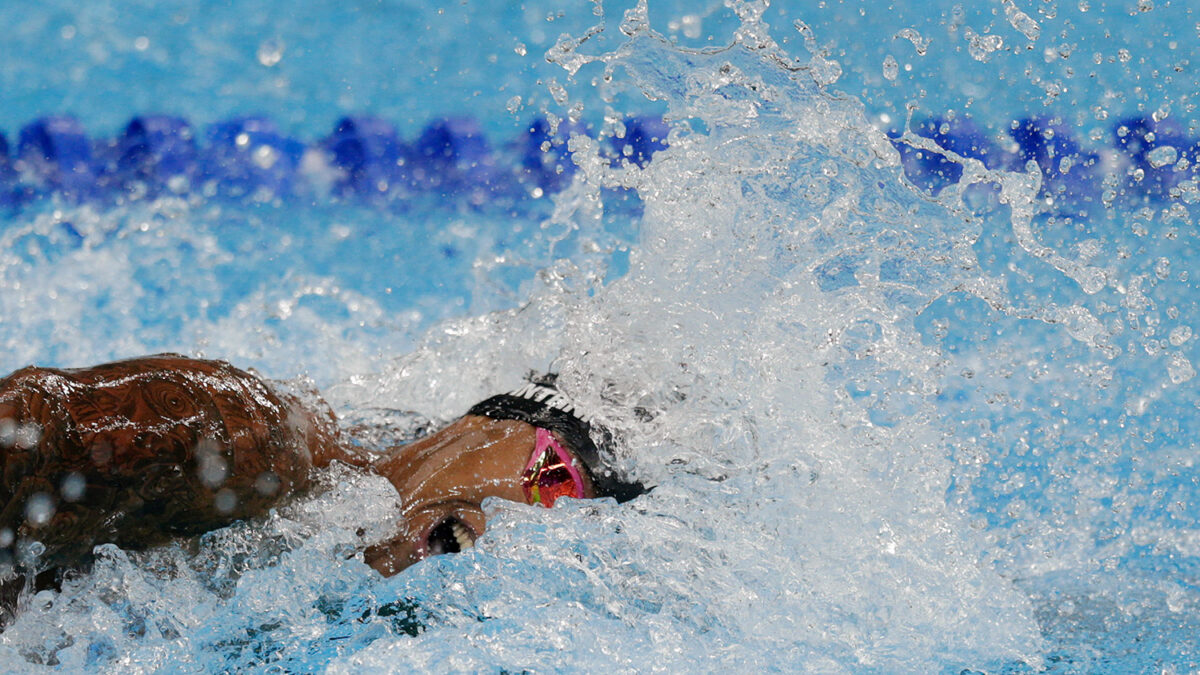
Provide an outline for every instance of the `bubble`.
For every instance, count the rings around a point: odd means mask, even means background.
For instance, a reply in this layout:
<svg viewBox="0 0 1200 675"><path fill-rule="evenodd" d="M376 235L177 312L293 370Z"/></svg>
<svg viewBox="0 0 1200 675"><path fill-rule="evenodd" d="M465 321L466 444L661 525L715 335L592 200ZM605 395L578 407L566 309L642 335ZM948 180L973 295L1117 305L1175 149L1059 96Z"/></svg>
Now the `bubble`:
<svg viewBox="0 0 1200 675"><path fill-rule="evenodd" d="M33 565L46 552L46 547L43 542L34 540L23 539L17 543L18 551L18 558L22 564L28 567Z"/></svg>

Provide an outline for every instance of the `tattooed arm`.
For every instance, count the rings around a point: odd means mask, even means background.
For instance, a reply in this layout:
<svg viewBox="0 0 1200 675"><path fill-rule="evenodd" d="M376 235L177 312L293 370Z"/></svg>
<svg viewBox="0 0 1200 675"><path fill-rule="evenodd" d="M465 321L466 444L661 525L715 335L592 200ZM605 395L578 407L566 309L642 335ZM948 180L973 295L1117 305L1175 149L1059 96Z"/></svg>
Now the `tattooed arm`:
<svg viewBox="0 0 1200 675"><path fill-rule="evenodd" d="M0 382L0 550L35 540L46 546L41 565L74 565L84 561L96 544L111 542L132 549L164 543L172 536L198 533L261 514L283 497L309 485L311 471L335 459L361 464L341 442L332 411L307 409L292 397L278 394L258 377L223 363L163 354L82 369L23 368Z"/></svg>

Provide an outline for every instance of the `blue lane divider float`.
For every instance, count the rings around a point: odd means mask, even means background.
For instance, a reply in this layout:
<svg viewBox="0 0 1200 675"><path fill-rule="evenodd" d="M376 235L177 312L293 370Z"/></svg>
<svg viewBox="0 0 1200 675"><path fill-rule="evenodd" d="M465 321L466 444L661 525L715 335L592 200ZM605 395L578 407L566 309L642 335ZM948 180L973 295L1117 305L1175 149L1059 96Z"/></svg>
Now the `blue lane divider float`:
<svg viewBox="0 0 1200 675"><path fill-rule="evenodd" d="M561 122L556 130L552 129L550 123L541 117L533 121L527 129L515 143L521 167L527 176L537 187L545 192L555 192L560 190L571 181L577 167L571 160L569 141L572 134L591 135L586 127L580 123Z"/></svg>
<svg viewBox="0 0 1200 675"><path fill-rule="evenodd" d="M200 157L198 172L205 180L202 187L208 194L234 198L253 198L264 200L297 193L296 180L306 148L304 144L281 134L273 121L265 117L249 116L222 121L209 127L205 136L206 142Z"/></svg>
<svg viewBox="0 0 1200 675"><path fill-rule="evenodd" d="M1200 155L1200 141L1188 137L1175 120L1169 118L1158 122L1148 117L1134 117L1120 120L1113 130L1114 144L1129 158L1133 166L1145 173L1142 180L1152 191L1166 192L1187 178L1189 172L1179 169L1180 165L1195 168Z"/></svg>
<svg viewBox="0 0 1200 675"><path fill-rule="evenodd" d="M113 144L100 172L101 184L119 189L123 186L138 186L153 195L166 191L179 191L189 184L196 175L198 160L197 146L191 126L182 118L159 115L137 117L130 121L121 137Z"/></svg>
<svg viewBox="0 0 1200 675"><path fill-rule="evenodd" d="M1035 162L1042 174L1042 196L1068 212L1085 211L1101 203L1107 178L1122 192L1137 198L1166 199L1185 181L1197 178L1200 143L1187 136L1172 120L1157 121L1149 117L1132 117L1119 120L1112 127L1113 145L1096 149L1085 147L1076 136L1074 129L1058 118L1034 117L1014 121L1009 128L1010 146L1004 149L968 118L958 117L952 119L934 117L912 122L912 133L933 140L941 147L962 156L981 160L986 168L1023 171L1028 162ZM889 134L900 153L905 174L917 186L933 194L961 180L962 167L941 153L912 147L898 139L899 134L893 130Z"/></svg>
<svg viewBox="0 0 1200 675"><path fill-rule="evenodd" d="M1043 177L1042 194L1071 203L1091 201L1099 194L1101 173L1103 166L1102 156L1098 153L1085 150L1074 137L1069 127L1058 120L1042 118L1022 119L1014 125L1011 134L1018 147L1018 153L1010 164L1010 168L1019 169L1027 162L1032 161L1038 165Z"/></svg>
<svg viewBox="0 0 1200 675"><path fill-rule="evenodd" d="M308 145L281 132L270 118L249 116L217 122L200 133L184 118L165 115L141 115L131 120L116 139L91 140L78 120L68 116L47 116L22 127L13 148L0 133L0 205L17 206L51 196L73 201L117 202L169 194L265 201L322 194L371 202L404 203L415 200L455 207L497 203L509 205L564 189L576 170L568 148L571 135L592 135L585 126L562 121L555 129L545 118L534 119L516 139L493 145L473 118L448 118L431 121L416 137L406 142L389 121L365 115L340 118L328 136ZM1057 119L1041 117L1018 120L1011 125L1007 147L966 117L932 118L913 122L912 131L959 155L979 159L989 169L1021 170L1032 161L1043 173L1043 196L1073 208L1099 203L1104 190L1113 185L1136 196L1165 198L1197 174L1200 144L1173 121L1133 116L1114 123L1110 146L1092 150L1080 143L1072 128ZM657 116L632 116L602 148L611 162L643 166L668 145L669 125ZM934 194L961 179L962 167L940 152L911 147L891 131L906 174L915 185Z"/></svg>
<svg viewBox="0 0 1200 675"><path fill-rule="evenodd" d="M394 127L385 120L369 117L345 117L338 122L333 133L321 146L326 150L330 165L339 171L334 183L337 194L345 196L354 195L365 197L384 196L399 186L402 145L398 134Z"/></svg>
<svg viewBox="0 0 1200 675"><path fill-rule="evenodd" d="M197 144L190 124L182 118L162 115L137 116L127 124L120 136L111 141L93 141L93 172L96 178L97 197L124 192L126 197L135 198L187 190L197 175L199 157Z"/></svg>
<svg viewBox="0 0 1200 675"><path fill-rule="evenodd" d="M612 137L611 142L613 153L612 163L616 165L624 161L630 161L642 168L650 161L654 153L667 147L667 138L670 128L660 117L636 116L625 120L625 134Z"/></svg>
<svg viewBox="0 0 1200 675"><path fill-rule="evenodd" d="M11 189L6 189L6 186L13 184L15 175L9 156L9 147L7 139L3 133L0 133L0 207L10 206L13 202L15 197Z"/></svg>
<svg viewBox="0 0 1200 675"><path fill-rule="evenodd" d="M495 147L475 120L461 117L434 120L407 143L389 121L369 116L348 116L337 121L330 135L309 145L286 135L268 117L239 117L212 124L201 134L184 118L165 115L146 115L133 118L116 139L90 140L79 121L69 116L44 117L24 126L14 154L0 135L0 204L19 205L50 196L73 201L117 202L170 194L263 201L321 194L370 202L402 203L421 199L452 206L481 206L490 202L511 204L564 189L576 169L568 146L571 134L591 134L583 125L561 122L555 130L545 118L535 118L518 138ZM625 137L611 142L610 153L616 162L627 161L643 166L655 152L666 147L667 125L657 118L630 118Z"/></svg>
<svg viewBox="0 0 1200 675"><path fill-rule="evenodd" d="M24 169L23 174L32 178L29 184L22 186L27 190L56 192L79 199L86 199L94 194L96 183L91 144L80 123L70 116L53 116L40 119L23 128L20 133L17 154L17 166Z"/></svg>
<svg viewBox="0 0 1200 675"><path fill-rule="evenodd" d="M441 196L463 192L471 203L478 203L493 191L504 190L503 177L495 163L495 157L487 139L476 121L468 118L452 118L436 121L426 127L410 148L406 158L413 189L429 191Z"/></svg>

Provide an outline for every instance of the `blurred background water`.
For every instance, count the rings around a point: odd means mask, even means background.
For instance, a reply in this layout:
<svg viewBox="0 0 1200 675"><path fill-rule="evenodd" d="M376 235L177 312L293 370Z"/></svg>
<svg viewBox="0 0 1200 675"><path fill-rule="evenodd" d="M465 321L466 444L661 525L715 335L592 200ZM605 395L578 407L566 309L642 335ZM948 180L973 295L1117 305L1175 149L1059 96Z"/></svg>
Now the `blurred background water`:
<svg viewBox="0 0 1200 675"><path fill-rule="evenodd" d="M36 598L0 639L4 669L81 671L692 670L751 667L808 672L1190 672L1197 669L1200 533L1197 480L1197 312L1195 48L1200 19L1184 2L1006 1L982 3L477 3L348 2L320 9L279 2L58 2L0 7L0 133L8 142L0 168L0 368L82 365L164 349L221 359L320 387L343 417L383 424L381 409L405 409L442 421L533 370L559 369L564 387L626 438L618 464L659 488L631 504L581 503L547 512L495 502L489 532L472 553L433 559L385 581L352 556L363 540L387 532L395 498L379 480L335 472L319 492L256 521L149 554L103 549L96 569Z"/></svg>

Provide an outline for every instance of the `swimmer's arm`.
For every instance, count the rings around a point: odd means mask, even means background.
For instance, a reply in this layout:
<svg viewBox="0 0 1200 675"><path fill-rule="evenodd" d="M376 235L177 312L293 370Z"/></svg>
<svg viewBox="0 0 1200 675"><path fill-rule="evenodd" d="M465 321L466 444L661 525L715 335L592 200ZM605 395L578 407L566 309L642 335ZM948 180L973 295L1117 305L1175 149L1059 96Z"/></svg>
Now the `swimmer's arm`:
<svg viewBox="0 0 1200 675"><path fill-rule="evenodd" d="M281 499L308 486L313 470L337 460L362 467L364 461L343 442L329 407L277 393L260 378L224 363L164 355L75 370L26 368L0 380L0 536L8 529L10 542L39 539L63 565L85 558L95 544L110 542L133 549L163 543L173 535L205 532L236 520L260 516Z"/></svg>

